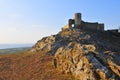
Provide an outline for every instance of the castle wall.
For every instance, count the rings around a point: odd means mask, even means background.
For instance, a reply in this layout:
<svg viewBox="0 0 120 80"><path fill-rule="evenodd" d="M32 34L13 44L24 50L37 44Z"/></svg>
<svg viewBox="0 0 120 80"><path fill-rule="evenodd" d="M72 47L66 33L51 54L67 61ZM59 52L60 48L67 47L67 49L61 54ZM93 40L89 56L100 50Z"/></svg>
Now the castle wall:
<svg viewBox="0 0 120 80"><path fill-rule="evenodd" d="M99 31L97 30L101 31L104 31L104 24L99 24L96 22L97 23L93 23L83 22L82 25L82 29L87 30Z"/></svg>
<svg viewBox="0 0 120 80"><path fill-rule="evenodd" d="M104 24L98 24L98 30L103 31L104 31Z"/></svg>
<svg viewBox="0 0 120 80"><path fill-rule="evenodd" d="M97 30L98 23L91 23L85 22L82 24L82 28L85 30Z"/></svg>
<svg viewBox="0 0 120 80"><path fill-rule="evenodd" d="M97 31L104 31L104 24L99 24L98 22L94 23L91 23L82 21L81 17L81 13L75 13L74 18L75 19L69 19L68 21L68 25L64 26L64 29L72 28L72 27L80 29L88 30Z"/></svg>
<svg viewBox="0 0 120 80"><path fill-rule="evenodd" d="M74 19L69 19L68 22L69 27L71 28L74 23L75 25L75 23Z"/></svg>

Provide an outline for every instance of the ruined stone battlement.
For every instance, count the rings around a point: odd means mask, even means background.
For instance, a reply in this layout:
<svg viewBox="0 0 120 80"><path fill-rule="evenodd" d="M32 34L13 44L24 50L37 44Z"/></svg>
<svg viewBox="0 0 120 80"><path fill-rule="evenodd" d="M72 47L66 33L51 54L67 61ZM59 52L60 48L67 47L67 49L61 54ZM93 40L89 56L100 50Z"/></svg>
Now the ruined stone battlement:
<svg viewBox="0 0 120 80"><path fill-rule="evenodd" d="M62 29L70 28L74 28L86 30L99 31L104 31L104 24L102 23L94 22L96 23L84 22L82 19L82 14L80 13L75 13L74 18L75 19L69 19L68 22L67 28L66 26Z"/></svg>

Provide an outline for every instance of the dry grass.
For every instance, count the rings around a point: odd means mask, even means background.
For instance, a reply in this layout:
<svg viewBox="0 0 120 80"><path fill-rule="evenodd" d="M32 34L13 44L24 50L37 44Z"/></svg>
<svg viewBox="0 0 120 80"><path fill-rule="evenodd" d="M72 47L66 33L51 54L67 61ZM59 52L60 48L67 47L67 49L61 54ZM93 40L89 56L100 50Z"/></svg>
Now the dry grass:
<svg viewBox="0 0 120 80"><path fill-rule="evenodd" d="M53 56L46 55L42 52L34 54L33 53L25 54L18 54L2 55L0 57L0 80L72 80L70 76L71 75L67 75L59 73L54 67L52 61L53 63L52 59L53 61Z"/></svg>

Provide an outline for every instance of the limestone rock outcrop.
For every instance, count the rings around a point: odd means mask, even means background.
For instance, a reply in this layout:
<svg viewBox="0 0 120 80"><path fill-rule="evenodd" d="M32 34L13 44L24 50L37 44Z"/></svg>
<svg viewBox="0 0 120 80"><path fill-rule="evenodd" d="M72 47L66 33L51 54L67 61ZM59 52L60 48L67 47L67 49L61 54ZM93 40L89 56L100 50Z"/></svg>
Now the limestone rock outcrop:
<svg viewBox="0 0 120 80"><path fill-rule="evenodd" d="M75 79L80 80L120 80L120 37L115 37L115 36L110 34L107 32L97 32L85 31L78 29L74 29L65 29L59 32L58 34L43 38L36 43L30 51L34 52L45 51L48 55L52 55L54 56L53 65L57 70L64 74L71 74Z"/></svg>

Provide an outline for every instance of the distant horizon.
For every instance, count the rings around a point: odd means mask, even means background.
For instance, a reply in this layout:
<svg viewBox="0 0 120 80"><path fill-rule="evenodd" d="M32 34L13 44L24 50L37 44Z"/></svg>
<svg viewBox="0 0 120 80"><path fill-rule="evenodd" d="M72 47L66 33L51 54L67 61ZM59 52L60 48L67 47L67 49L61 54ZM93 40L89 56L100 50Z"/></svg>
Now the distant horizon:
<svg viewBox="0 0 120 80"><path fill-rule="evenodd" d="M0 49L4 49L15 48L22 48L27 47L31 47L35 44L0 44Z"/></svg>
<svg viewBox="0 0 120 80"><path fill-rule="evenodd" d="M34 43L0 43L0 45L5 44L36 44Z"/></svg>

